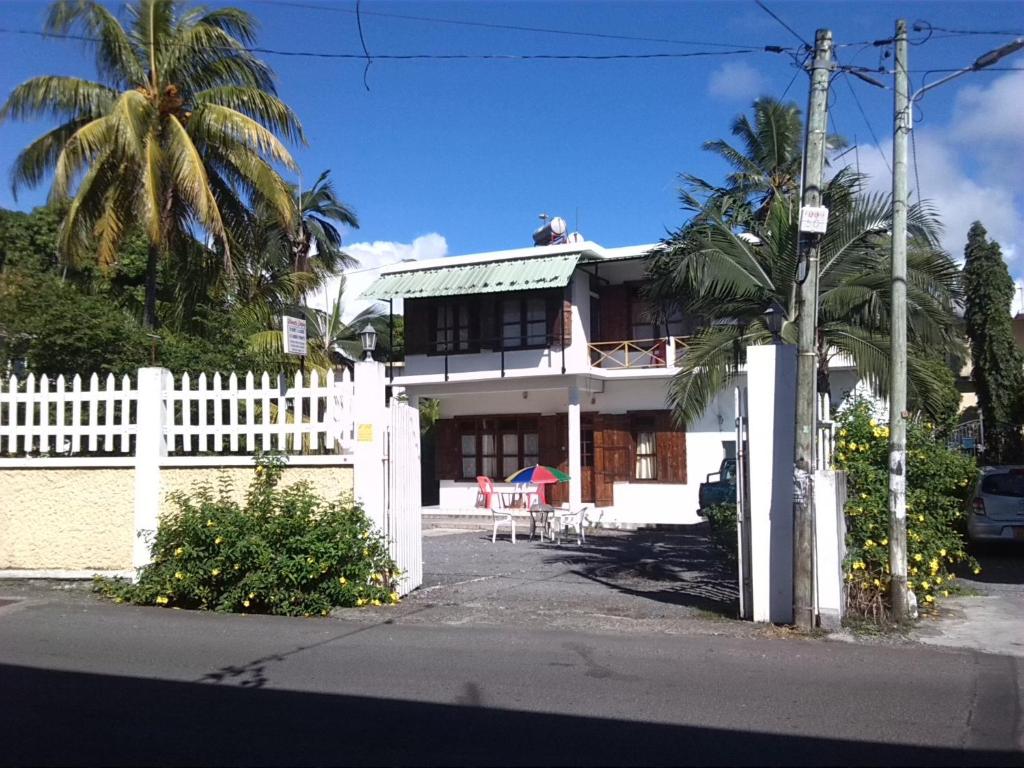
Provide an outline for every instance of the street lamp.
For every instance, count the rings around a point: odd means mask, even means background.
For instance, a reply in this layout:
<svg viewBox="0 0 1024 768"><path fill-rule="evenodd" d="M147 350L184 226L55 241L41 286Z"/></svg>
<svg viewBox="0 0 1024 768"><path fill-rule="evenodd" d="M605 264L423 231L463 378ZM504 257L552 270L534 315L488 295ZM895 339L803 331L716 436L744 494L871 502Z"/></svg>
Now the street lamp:
<svg viewBox="0 0 1024 768"><path fill-rule="evenodd" d="M781 332L786 320L785 314L785 310L778 301L773 301L769 307L763 312L764 321L767 329L772 336L773 344L777 344L781 343Z"/></svg>
<svg viewBox="0 0 1024 768"><path fill-rule="evenodd" d="M373 360L372 355L377 343L377 334L372 325L368 323L359 334L364 352L364 362L369 362Z"/></svg>
<svg viewBox="0 0 1024 768"><path fill-rule="evenodd" d="M1024 48L1024 38L1019 38L976 59L972 64L924 86L909 96L907 25L904 19L896 23L895 50L895 115L893 139L893 210L891 276L891 322L889 486L891 595L894 618L900 622L908 615L906 529L906 393L907 351L906 337L907 227L907 139L913 126L912 105L929 90L967 73L981 70Z"/></svg>

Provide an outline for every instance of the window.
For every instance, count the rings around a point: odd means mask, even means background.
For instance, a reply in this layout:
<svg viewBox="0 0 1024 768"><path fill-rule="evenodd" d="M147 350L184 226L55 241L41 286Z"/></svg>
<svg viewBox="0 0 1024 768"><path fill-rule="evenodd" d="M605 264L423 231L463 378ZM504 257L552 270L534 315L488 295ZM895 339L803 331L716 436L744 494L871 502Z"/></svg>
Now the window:
<svg viewBox="0 0 1024 768"><path fill-rule="evenodd" d="M548 331L554 314L552 303L544 296L536 296L524 297L518 296L503 298L500 303L500 321L501 331L500 335L503 347L507 349L544 347L549 344Z"/></svg>
<svg viewBox="0 0 1024 768"><path fill-rule="evenodd" d="M536 416L511 416L499 418L459 419L461 475L463 479L472 479L481 475L500 481L519 469L539 462L539 434Z"/></svg>
<svg viewBox="0 0 1024 768"><path fill-rule="evenodd" d="M657 480L657 435L653 420L648 418L637 418L634 422L633 432L636 449L635 454L635 462L634 477L638 480Z"/></svg>
<svg viewBox="0 0 1024 768"><path fill-rule="evenodd" d="M475 346L477 342L472 332L475 307L469 302L464 300L439 302L432 307L431 327L434 333L430 351L438 354L476 351Z"/></svg>
<svg viewBox="0 0 1024 768"><path fill-rule="evenodd" d="M659 326L651 321L646 304L641 295L641 286L630 286L629 300L631 331L631 340L645 340L654 339L660 337Z"/></svg>

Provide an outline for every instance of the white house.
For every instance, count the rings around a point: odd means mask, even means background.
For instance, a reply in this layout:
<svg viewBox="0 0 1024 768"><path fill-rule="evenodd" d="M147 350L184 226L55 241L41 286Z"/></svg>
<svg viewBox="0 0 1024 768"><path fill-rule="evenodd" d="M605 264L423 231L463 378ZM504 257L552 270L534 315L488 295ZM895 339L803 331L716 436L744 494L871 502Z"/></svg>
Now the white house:
<svg viewBox="0 0 1024 768"><path fill-rule="evenodd" d="M645 315L640 295L650 245L610 248L586 240L387 266L362 297L384 300L404 299L406 365L393 381L412 398L438 398L441 412L436 465L442 511L472 510L480 474L498 480L534 462L558 467L570 475L570 483L549 490L549 502L595 506L591 519L610 526L697 522L697 486L735 450L733 392L721 392L700 420L684 429L675 426L666 407L667 386L686 350L686 337L697 329L696 319L681 315L666 324L653 324ZM855 383L851 370L837 371L833 389L840 395Z"/></svg>

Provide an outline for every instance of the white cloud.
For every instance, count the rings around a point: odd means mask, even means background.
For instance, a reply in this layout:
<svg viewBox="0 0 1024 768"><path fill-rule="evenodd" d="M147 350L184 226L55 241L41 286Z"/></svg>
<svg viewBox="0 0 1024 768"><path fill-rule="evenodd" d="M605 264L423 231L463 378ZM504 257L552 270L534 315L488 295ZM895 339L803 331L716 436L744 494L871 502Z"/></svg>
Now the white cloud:
<svg viewBox="0 0 1024 768"><path fill-rule="evenodd" d="M745 62L726 62L712 73L708 85L708 91L711 96L725 100L749 102L758 97L766 90L767 82L764 76L761 72Z"/></svg>
<svg viewBox="0 0 1024 768"><path fill-rule="evenodd" d="M973 221L981 220L992 240L999 242L1004 259L1015 276L1024 275L1024 265L1016 260L1024 244L1024 208L1019 185L1020 158L1024 150L1024 134L1020 131L1019 105L1024 99L1024 78L1014 73L995 80L985 87L965 87L957 96L952 117L948 124L916 128L917 162L922 197L936 207L944 227L943 246L958 261L962 259L968 229ZM872 189L889 193L891 189L891 175L875 146L860 147L860 170L870 175ZM916 176L911 153L908 172L909 187L916 202ZM1012 94L1016 100L1004 105L999 100ZM884 146L887 157L891 148Z"/></svg>
<svg viewBox="0 0 1024 768"><path fill-rule="evenodd" d="M445 238L436 232L417 237L412 243L401 243L389 241L359 242L344 245L345 252L356 258L360 264L344 275L345 282L343 319L347 321L375 302L355 299L379 276L379 267L409 260L426 260L448 256L448 246ZM309 298L309 305L327 309L335 299L341 277L329 281L321 291ZM401 302L395 301L395 313L401 313Z"/></svg>

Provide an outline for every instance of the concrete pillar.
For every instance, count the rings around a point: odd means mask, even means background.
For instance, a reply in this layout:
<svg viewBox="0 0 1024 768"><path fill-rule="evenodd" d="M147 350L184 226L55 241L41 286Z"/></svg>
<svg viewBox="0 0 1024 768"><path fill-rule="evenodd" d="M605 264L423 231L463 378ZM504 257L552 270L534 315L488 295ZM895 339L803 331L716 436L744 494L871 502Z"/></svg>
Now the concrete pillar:
<svg viewBox="0 0 1024 768"><path fill-rule="evenodd" d="M793 622L793 572L794 552L793 503L794 493L793 458L795 447L795 406L797 351L793 345L748 346L747 352L748 408L748 453L751 530L751 568L753 621L788 624Z"/></svg>
<svg viewBox="0 0 1024 768"><path fill-rule="evenodd" d="M569 504L571 510L578 510L582 505L582 474L581 451L581 414L580 393L578 385L574 384L569 387L568 410L568 466L570 478L569 483Z"/></svg>
<svg viewBox="0 0 1024 768"><path fill-rule="evenodd" d="M352 412L355 420L354 468L354 494L377 529L383 531L385 527L386 481L384 464L386 447L385 443L388 421L388 414L385 402L386 366L375 361L359 361L354 365L354 399Z"/></svg>
<svg viewBox="0 0 1024 768"><path fill-rule="evenodd" d="M138 397L136 413L137 427L135 447L134 496L134 519L135 537L133 543L133 568L138 569L151 562L150 548L157 528L161 496L160 487L160 471L162 459L169 453L166 439L167 407L165 392L169 387L171 372L160 367L146 367L137 370L137 387Z"/></svg>
<svg viewBox="0 0 1024 768"><path fill-rule="evenodd" d="M835 472L830 470L822 470L815 473L813 486L815 498L815 528L815 606L819 626L829 632L840 629L844 611L842 562L845 556L845 528L843 500L845 484Z"/></svg>

